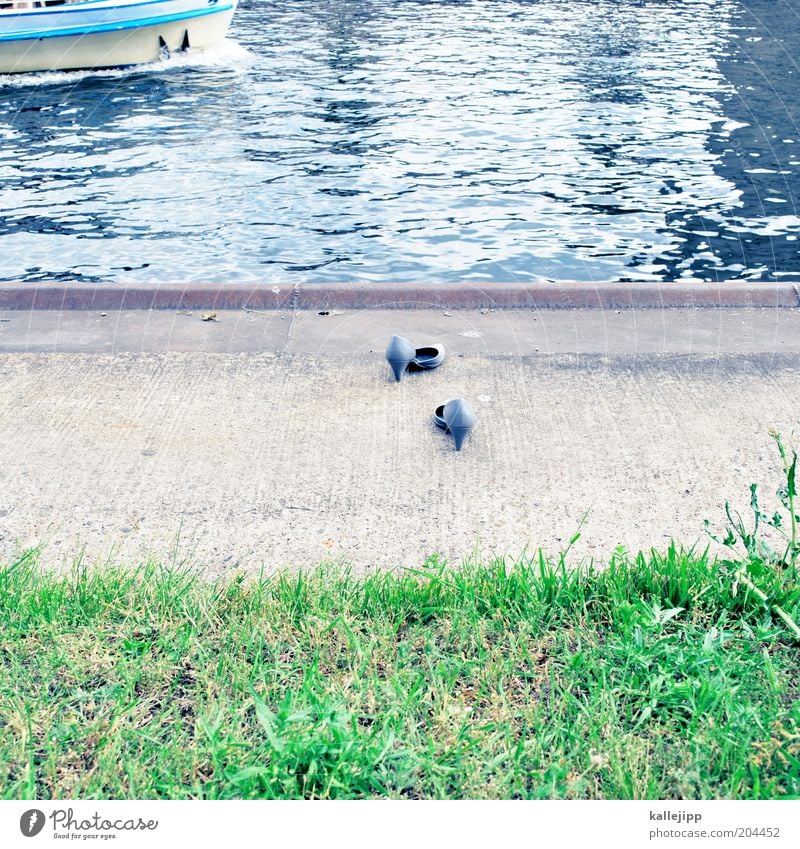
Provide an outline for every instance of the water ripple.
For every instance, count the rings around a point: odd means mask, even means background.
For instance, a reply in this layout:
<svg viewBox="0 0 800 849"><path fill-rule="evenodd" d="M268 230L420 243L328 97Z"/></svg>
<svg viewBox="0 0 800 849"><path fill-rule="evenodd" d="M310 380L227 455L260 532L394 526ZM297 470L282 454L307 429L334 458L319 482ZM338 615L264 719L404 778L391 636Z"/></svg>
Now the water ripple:
<svg viewBox="0 0 800 849"><path fill-rule="evenodd" d="M470 2L247 0L236 14L230 40L210 54L179 57L134 71L0 77L0 280L175 281L514 280L800 279L798 196L800 151L796 90L800 47L800 18L794 0L565 0Z"/></svg>

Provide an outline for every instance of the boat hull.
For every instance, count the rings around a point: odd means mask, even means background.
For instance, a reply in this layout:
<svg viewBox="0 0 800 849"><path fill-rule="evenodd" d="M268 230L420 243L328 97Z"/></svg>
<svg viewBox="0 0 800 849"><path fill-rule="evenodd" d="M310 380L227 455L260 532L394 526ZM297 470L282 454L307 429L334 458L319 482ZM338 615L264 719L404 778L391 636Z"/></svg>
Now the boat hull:
<svg viewBox="0 0 800 849"><path fill-rule="evenodd" d="M154 62L188 46L193 51L206 49L221 41L225 37L234 13L234 6L228 5L218 10L210 9L200 16L190 16L139 25L129 25L122 29L111 29L56 36L39 36L9 41L0 41L0 74L87 69L115 68Z"/></svg>

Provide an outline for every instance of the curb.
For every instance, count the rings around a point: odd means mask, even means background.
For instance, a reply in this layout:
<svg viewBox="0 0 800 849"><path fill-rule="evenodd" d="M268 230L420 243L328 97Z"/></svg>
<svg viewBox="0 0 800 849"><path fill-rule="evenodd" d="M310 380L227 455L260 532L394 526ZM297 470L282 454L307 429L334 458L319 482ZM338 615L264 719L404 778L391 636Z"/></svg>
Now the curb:
<svg viewBox="0 0 800 849"><path fill-rule="evenodd" d="M481 285L465 283L433 283L425 285L400 283L302 284L283 286L264 284L162 284L146 285L106 284L98 285L53 283L21 285L0 284L0 310L236 309L247 308L265 310L382 309L603 309L770 308L800 308L800 287L790 283L729 281L722 283L530 283L502 283Z"/></svg>

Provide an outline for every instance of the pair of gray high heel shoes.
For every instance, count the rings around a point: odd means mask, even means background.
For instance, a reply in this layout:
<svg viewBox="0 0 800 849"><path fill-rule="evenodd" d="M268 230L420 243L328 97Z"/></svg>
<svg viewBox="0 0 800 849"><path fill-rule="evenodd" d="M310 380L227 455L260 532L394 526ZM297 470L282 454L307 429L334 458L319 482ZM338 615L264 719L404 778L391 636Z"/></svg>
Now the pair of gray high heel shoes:
<svg viewBox="0 0 800 849"><path fill-rule="evenodd" d="M443 345L435 344L417 348L405 338L396 335L392 337L386 352L386 357L398 382L401 381L407 370L431 370L441 365L445 358L445 350ZM453 436L456 449L460 451L467 436L476 423L476 416L470 403L462 398L455 398L437 406L434 412L434 420L437 426Z"/></svg>

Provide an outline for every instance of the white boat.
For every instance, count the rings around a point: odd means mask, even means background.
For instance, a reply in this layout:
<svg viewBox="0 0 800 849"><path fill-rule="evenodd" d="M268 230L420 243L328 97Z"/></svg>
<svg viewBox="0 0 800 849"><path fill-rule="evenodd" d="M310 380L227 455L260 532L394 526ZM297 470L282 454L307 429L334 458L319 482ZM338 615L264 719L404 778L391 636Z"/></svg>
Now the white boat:
<svg viewBox="0 0 800 849"><path fill-rule="evenodd" d="M157 61L179 51L207 49L224 38L234 13L237 0L0 0L0 70L1 74L57 70L115 68Z"/></svg>

